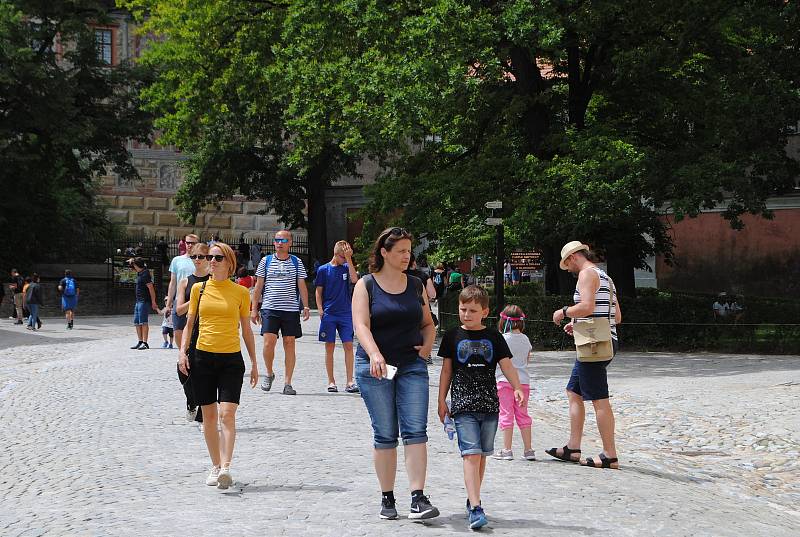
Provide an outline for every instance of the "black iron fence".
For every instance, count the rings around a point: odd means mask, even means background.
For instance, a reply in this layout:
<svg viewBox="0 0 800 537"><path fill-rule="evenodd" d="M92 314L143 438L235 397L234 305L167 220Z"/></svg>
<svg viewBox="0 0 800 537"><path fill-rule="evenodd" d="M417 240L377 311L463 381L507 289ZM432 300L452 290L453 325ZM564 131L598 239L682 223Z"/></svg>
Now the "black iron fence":
<svg viewBox="0 0 800 537"><path fill-rule="evenodd" d="M60 245L57 250L41 252L37 259L37 266L50 268L50 274L43 277L44 284L54 289L46 298L43 310L43 315L55 315L58 311L58 295L55 289L64 269L72 269L81 289L80 309L85 313L98 314L115 314L131 312L135 300L134 295L135 273L127 262L132 257L141 257L145 259L152 274L153 281L159 302L166 294L169 281L169 264L173 257L179 255L179 242L182 237L163 236L129 233L110 233L103 235L77 237ZM253 272L261 258L274 252L274 233L249 233L244 236L224 235L199 237L201 241L219 240L231 246L237 253L238 264ZM305 265L309 266L309 244L306 236L295 236L291 252L302 259Z"/></svg>

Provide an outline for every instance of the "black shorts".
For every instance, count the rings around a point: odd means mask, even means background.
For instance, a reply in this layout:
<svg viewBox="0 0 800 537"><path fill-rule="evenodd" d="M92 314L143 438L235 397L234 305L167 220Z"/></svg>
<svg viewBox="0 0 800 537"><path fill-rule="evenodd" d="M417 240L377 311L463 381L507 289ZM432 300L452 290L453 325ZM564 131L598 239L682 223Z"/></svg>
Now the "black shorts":
<svg viewBox="0 0 800 537"><path fill-rule="evenodd" d="M190 368L190 377L195 403L200 406L220 402L227 402L239 404L245 369L244 361L241 352L229 353L218 353L203 351L198 349L193 352Z"/></svg>
<svg viewBox="0 0 800 537"><path fill-rule="evenodd" d="M299 311L288 311L267 309L261 311L262 323L261 334L269 333L276 334L280 333L284 337L293 337L298 338L302 337L302 330L300 322L300 315Z"/></svg>

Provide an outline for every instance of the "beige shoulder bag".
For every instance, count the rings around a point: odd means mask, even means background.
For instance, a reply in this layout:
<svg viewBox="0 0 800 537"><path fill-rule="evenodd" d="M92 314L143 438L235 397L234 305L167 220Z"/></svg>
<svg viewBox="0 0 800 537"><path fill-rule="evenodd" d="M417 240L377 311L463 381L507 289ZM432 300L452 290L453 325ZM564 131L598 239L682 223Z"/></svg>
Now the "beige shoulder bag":
<svg viewBox="0 0 800 537"><path fill-rule="evenodd" d="M577 352L578 360L582 362L594 362L610 360L614 356L611 332L611 314L612 306L615 300L615 289L612 281L609 277L610 291L610 301L607 318L593 318L573 323L573 334Z"/></svg>

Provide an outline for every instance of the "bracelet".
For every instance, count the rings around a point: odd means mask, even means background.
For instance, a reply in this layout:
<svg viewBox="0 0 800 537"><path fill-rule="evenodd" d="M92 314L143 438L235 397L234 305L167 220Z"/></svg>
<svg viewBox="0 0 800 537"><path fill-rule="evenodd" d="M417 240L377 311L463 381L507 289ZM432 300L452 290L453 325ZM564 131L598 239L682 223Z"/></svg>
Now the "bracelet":
<svg viewBox="0 0 800 537"><path fill-rule="evenodd" d="M564 315L564 317L567 317L567 311L569 307L570 306L564 306L562 309L562 311Z"/></svg>
<svg viewBox="0 0 800 537"><path fill-rule="evenodd" d="M309 310L311 309L307 306L306 306L302 309L305 310Z"/></svg>

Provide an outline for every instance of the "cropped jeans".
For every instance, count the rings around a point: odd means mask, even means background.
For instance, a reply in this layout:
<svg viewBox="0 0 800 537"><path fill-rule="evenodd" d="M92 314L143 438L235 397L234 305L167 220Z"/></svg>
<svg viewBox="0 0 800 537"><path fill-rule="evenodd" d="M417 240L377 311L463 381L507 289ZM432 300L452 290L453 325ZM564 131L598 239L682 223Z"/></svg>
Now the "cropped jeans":
<svg viewBox="0 0 800 537"><path fill-rule="evenodd" d="M355 362L355 370L357 383L371 419L375 449L392 449L398 446L398 437L402 438L404 445L427 443L427 423L429 396L429 379L427 366L422 357L410 363L401 364L394 378L390 380L376 378L371 375L369 359L359 347Z"/></svg>

